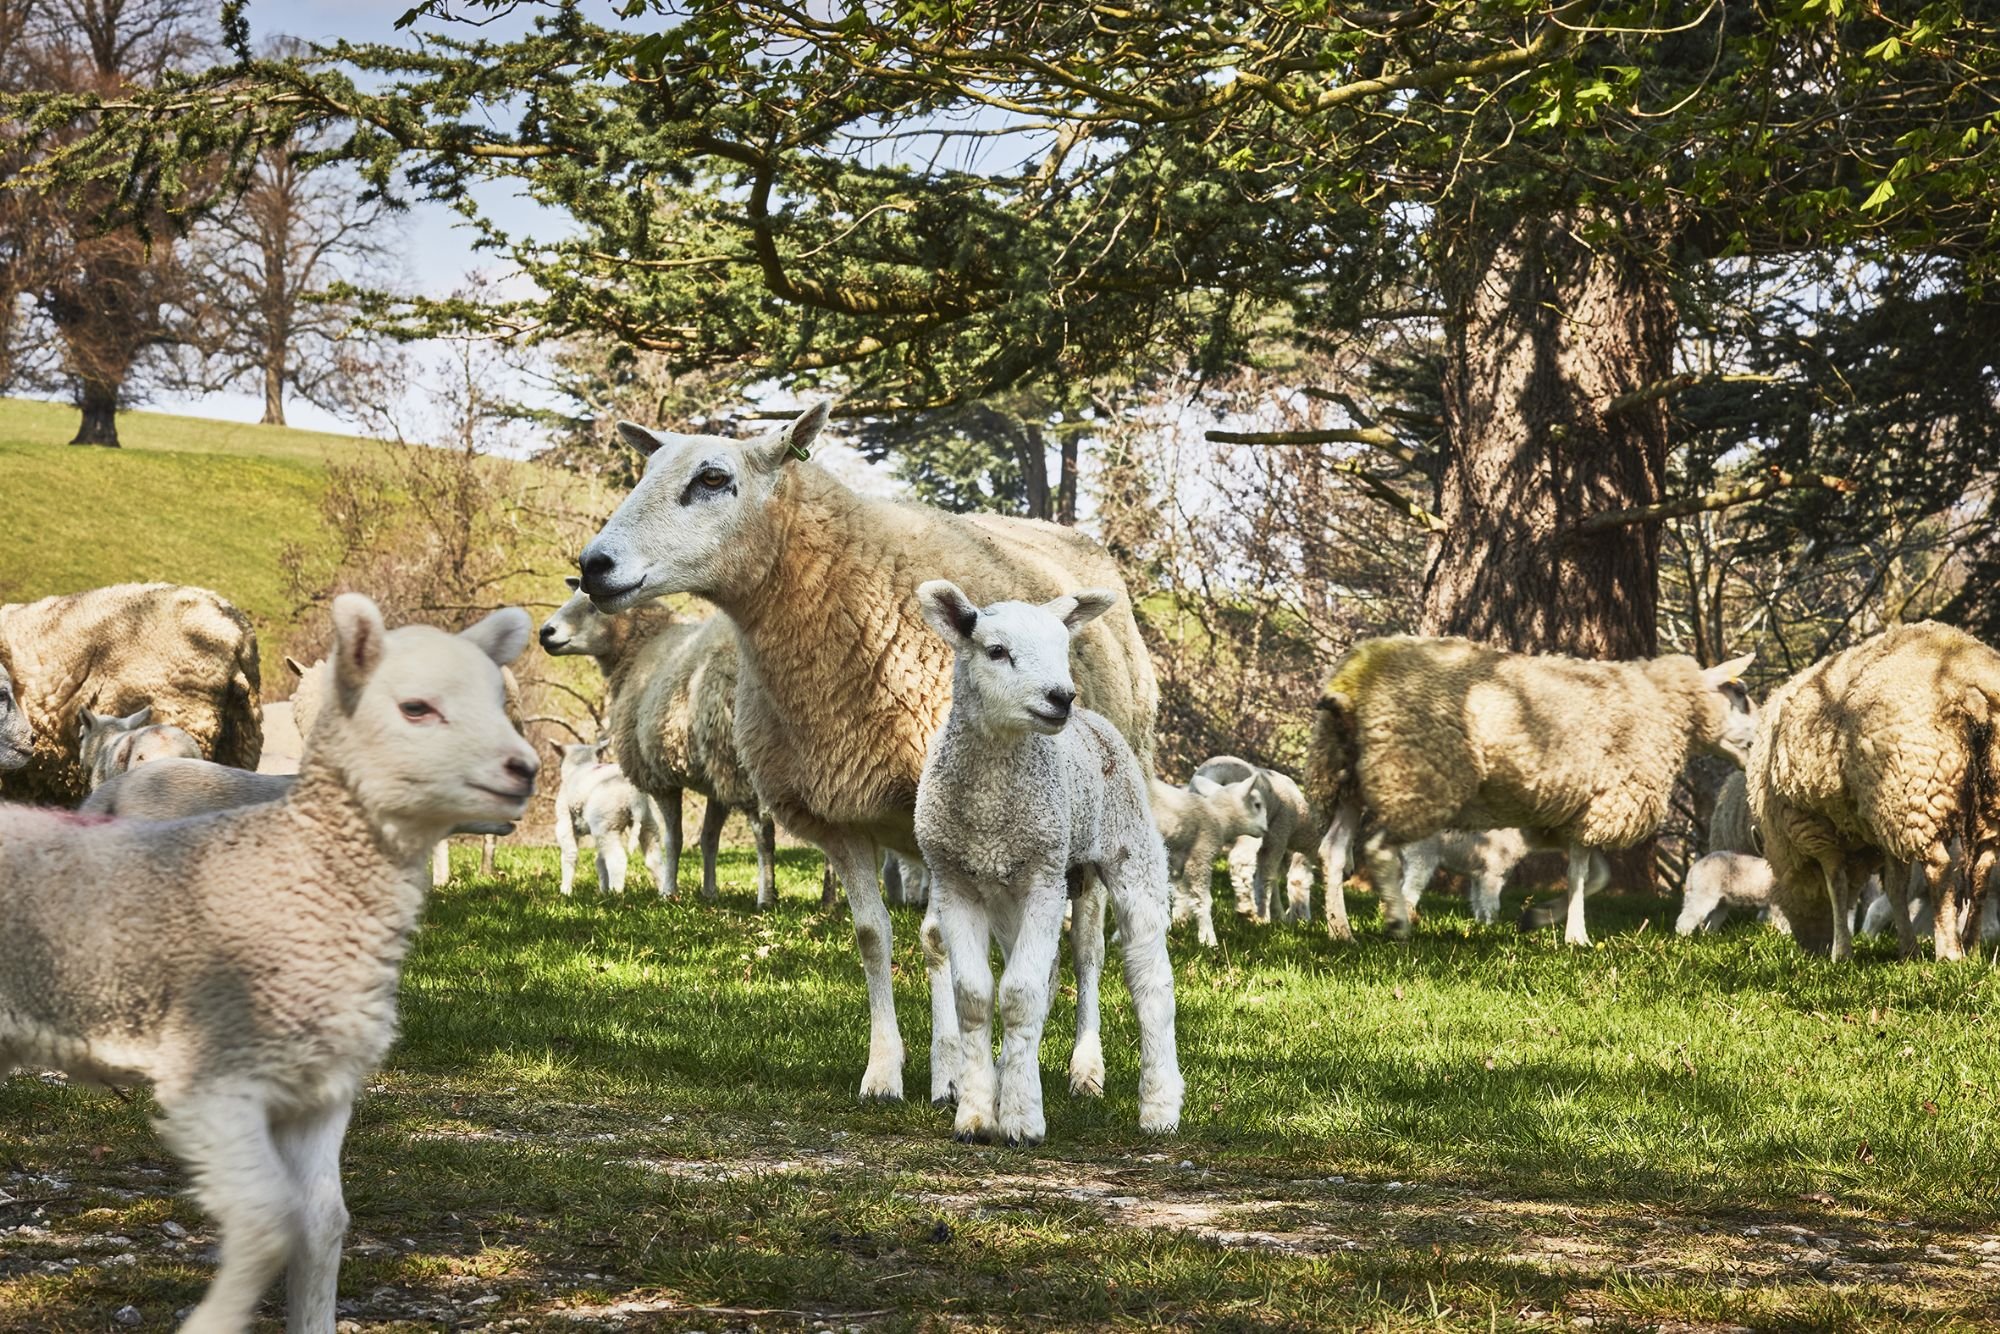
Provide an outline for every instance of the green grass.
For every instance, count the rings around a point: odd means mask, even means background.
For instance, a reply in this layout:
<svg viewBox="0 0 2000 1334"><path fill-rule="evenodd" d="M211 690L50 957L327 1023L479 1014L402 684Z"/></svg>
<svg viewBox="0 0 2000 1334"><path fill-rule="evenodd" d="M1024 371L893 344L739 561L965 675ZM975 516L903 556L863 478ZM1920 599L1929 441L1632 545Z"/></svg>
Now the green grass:
<svg viewBox="0 0 2000 1334"><path fill-rule="evenodd" d="M120 414L121 449L70 447L77 411L64 405L0 398L0 489L7 493L7 521L0 524L0 602L19 602L118 582L163 580L212 588L248 614L259 631L264 679L272 683L295 610L285 591L278 558L289 541L311 546L322 539L318 508L327 459L355 455L368 444L352 437L151 413Z"/></svg>
<svg viewBox="0 0 2000 1334"><path fill-rule="evenodd" d="M1665 935L1666 905L1608 895L1591 902L1597 950L1470 924L1456 904L1435 905L1407 947L1381 940L1367 898L1352 899L1361 941L1335 946L1318 929L1222 923L1223 948L1208 956L1175 937L1187 1117L1181 1135L1158 1142L1136 1133L1134 1024L1114 975L1106 984L1107 1099L1073 1102L1063 1091L1072 996L1059 1000L1043 1056L1050 1140L1037 1151L955 1145L946 1110L856 1103L866 1012L847 919L817 912L817 858L785 853L780 910L754 914L748 856L729 856L722 903L556 896L553 851L503 849L499 876L439 893L405 979L405 1036L359 1111L345 1165L353 1223L341 1290L357 1329L587 1329L621 1311L635 1328L1478 1328L1567 1326L1586 1316L1599 1328L1975 1328L2000 1323L2000 1062L1994 1043L2000 983L1985 967L1902 964L1870 942L1857 968L1804 959L1787 940L1752 926L1691 942ZM148 1102L17 1078L0 1095L0 1229L0 1271L0 1329L102 1330L128 1301L157 1329L200 1294L211 1233L146 1124ZM896 961L911 1090L927 1088L927 1017L913 911L897 911Z"/></svg>

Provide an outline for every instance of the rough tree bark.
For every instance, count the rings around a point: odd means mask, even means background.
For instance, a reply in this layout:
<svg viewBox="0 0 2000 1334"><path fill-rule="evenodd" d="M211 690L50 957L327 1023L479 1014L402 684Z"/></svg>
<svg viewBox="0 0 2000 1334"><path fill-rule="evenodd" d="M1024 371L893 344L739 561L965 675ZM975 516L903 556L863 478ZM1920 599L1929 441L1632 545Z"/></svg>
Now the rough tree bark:
<svg viewBox="0 0 2000 1334"><path fill-rule="evenodd" d="M1668 448L1665 403L1654 399L1608 416L1610 401L1670 375L1675 322L1672 298L1645 249L1642 220L1628 220L1613 243L1595 248L1578 239L1580 219L1556 216L1460 230L1448 256L1444 396L1448 429L1437 506L1447 526L1436 540L1425 586L1421 629L1428 634L1459 634L1512 649L1611 658L1651 656L1657 649L1658 529L1638 524L1578 538L1571 530L1594 512L1653 503L1661 494Z"/></svg>
<svg viewBox="0 0 2000 1334"><path fill-rule="evenodd" d="M1050 517L1050 496L1045 435L1040 422L1020 422L1017 437L1018 458L1022 469L1026 498L1027 517L1044 520Z"/></svg>
<svg viewBox="0 0 2000 1334"><path fill-rule="evenodd" d="M1075 429L1065 429L1061 434L1059 454L1060 459L1057 491L1056 522L1073 528L1076 524L1079 468L1079 439Z"/></svg>
<svg viewBox="0 0 2000 1334"><path fill-rule="evenodd" d="M77 403L82 413L78 433L69 443L73 445L89 445L114 448L120 447L116 419L119 385L86 378L81 385Z"/></svg>

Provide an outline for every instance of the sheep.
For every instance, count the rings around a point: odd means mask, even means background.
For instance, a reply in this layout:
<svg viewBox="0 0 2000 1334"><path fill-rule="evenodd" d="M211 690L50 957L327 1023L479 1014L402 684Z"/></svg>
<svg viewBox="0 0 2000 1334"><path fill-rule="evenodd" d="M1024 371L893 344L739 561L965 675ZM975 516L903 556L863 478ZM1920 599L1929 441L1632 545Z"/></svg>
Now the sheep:
<svg viewBox="0 0 2000 1334"><path fill-rule="evenodd" d="M1733 852L1762 857L1763 853L1762 839L1750 814L1746 789L1746 774L1737 770L1727 777L1718 791L1708 824L1705 852Z"/></svg>
<svg viewBox="0 0 2000 1334"><path fill-rule="evenodd" d="M614 893L623 893L627 864L627 840L635 842L661 891L670 887L669 873L661 853L661 824L651 799L637 789L614 764L605 760L601 742L561 747L561 784L557 800L555 827L561 859L561 894L572 895L580 836L594 840L599 888Z"/></svg>
<svg viewBox="0 0 2000 1334"><path fill-rule="evenodd" d="M1731 910L1766 913L1780 930L1788 929L1782 911L1771 902L1774 879L1769 862L1759 856L1731 851L1715 851L1702 856L1690 867L1684 880L1682 906L1674 929L1679 936L1715 930L1727 919Z"/></svg>
<svg viewBox="0 0 2000 1334"><path fill-rule="evenodd" d="M1225 786L1197 773L1187 788L1175 787L1156 778L1150 778L1150 809L1169 858L1170 874L1175 878L1174 923L1194 920L1201 945L1214 948L1218 942L1212 919L1212 874L1216 855L1241 839L1261 839L1267 831L1267 812L1258 791L1256 774Z"/></svg>
<svg viewBox="0 0 2000 1334"><path fill-rule="evenodd" d="M0 772L9 772L26 766L34 756L34 733L26 712L18 700L11 676L4 665L0 665Z"/></svg>
<svg viewBox="0 0 2000 1334"><path fill-rule="evenodd" d="M1562 848L1519 828L1482 830L1443 830L1407 845L1394 845L1378 830L1368 839L1369 861L1380 899L1385 933L1392 939L1408 939L1419 900L1440 867L1469 879L1468 904L1475 922L1491 926L1499 920L1501 895L1509 876L1532 852ZM1585 898L1595 894L1609 882L1609 865L1601 854L1591 852L1585 883ZM1544 917L1545 910L1530 903L1518 924L1523 931L1553 924L1557 917Z"/></svg>
<svg viewBox="0 0 2000 1334"><path fill-rule="evenodd" d="M93 791L114 774L152 761L170 758L200 758L200 746L185 730L168 724L150 724L152 707L148 705L125 716L101 715L90 709L79 710L79 761L88 775L88 787Z"/></svg>
<svg viewBox="0 0 2000 1334"><path fill-rule="evenodd" d="M33 724L36 748L30 763L0 778L0 795L12 799L73 806L89 792L88 775L77 754L78 709L125 715L150 702L158 721L185 729L211 761L254 769L262 746L257 638L246 616L217 595L204 589L165 584L124 584L0 607L0 667L12 675L19 705Z"/></svg>
<svg viewBox="0 0 2000 1334"><path fill-rule="evenodd" d="M145 820L168 820L278 800L290 793L296 776L264 774L198 759L171 757L115 774L94 790L78 809L84 814Z"/></svg>
<svg viewBox="0 0 2000 1334"><path fill-rule="evenodd" d="M775 430L749 440L657 433L621 422L621 434L649 458L642 480L581 555L582 587L600 609L616 612L669 593L696 593L720 608L737 629L739 662L734 729L745 766L767 809L789 830L822 848L846 891L867 984L871 1037L861 1096L901 1098L903 1054L891 987L891 923L878 883L878 847L915 854L914 795L930 738L944 718L951 685L951 653L921 620L914 595L918 571L950 578L975 599L1051 598L1079 586L1122 586L1114 563L1097 543L1058 525L989 515L953 515L915 503L858 495L805 455L828 415L823 402ZM1158 693L1151 665L1128 602L1083 628L1075 640L1083 704L1107 717L1149 767ZM1102 960L1103 887L1091 884L1075 908L1072 936L1079 999L1070 1073L1073 1090L1102 1089L1097 987ZM944 1101L957 1065L950 974L941 938L928 922L922 934L932 1009L931 1093Z"/></svg>
<svg viewBox="0 0 2000 1334"><path fill-rule="evenodd" d="M288 1329L331 1334L345 1221L338 1161L353 1102L395 1038L399 970L424 902L423 864L432 845L457 823L520 818L531 796L539 762L506 717L499 667L525 648L530 620L516 608L498 612L456 637L423 625L387 631L373 602L349 593L334 600L334 697L290 791L279 803L163 823L107 820L27 807L0 810L0 968L0 1071L49 1068L93 1084L151 1083L163 1115L157 1126L221 1228L219 1269L181 1334L235 1334L252 1326L260 1296L279 1271L289 1269Z"/></svg>
<svg viewBox="0 0 2000 1334"><path fill-rule="evenodd" d="M1774 894L1802 948L1839 960L1852 956L1848 908L1860 883L1859 866L1880 863L1905 955L1916 949L1906 902L1913 869L1922 873L1937 906L1934 942L1938 959L1963 958L1967 932L2000 844L2000 745L1996 745L1993 710L2000 697L2000 654L1953 627L1926 622L1895 627L1820 660L1774 692L1758 727L1747 771L1747 796L1777 882Z"/></svg>
<svg viewBox="0 0 2000 1334"><path fill-rule="evenodd" d="M1755 729L1756 709L1736 679L1749 656L1706 669L1682 654L1640 662L1604 662L1504 652L1461 639L1394 636L1357 643L1338 663L1320 705L1309 753L1308 796L1331 817L1321 849L1328 886L1342 884L1365 804L1393 842L1408 844L1445 829L1522 828L1564 843L1570 856L1566 942L1588 946L1584 909L1593 853L1630 846L1660 829L1681 770L1695 751L1715 751L1741 763ZM1329 916L1330 934L1346 932Z"/></svg>
<svg viewBox="0 0 2000 1334"><path fill-rule="evenodd" d="M1215 756L1198 767L1195 775L1225 785L1256 775L1256 792L1266 811L1267 829L1263 837L1238 839L1227 855L1238 910L1267 922L1279 917L1310 917L1311 865L1306 859L1317 850L1318 837L1308 801L1295 781L1279 770L1262 768L1236 756ZM1282 901L1279 896L1281 882L1286 890ZM1289 858L1292 871L1285 873Z"/></svg>
<svg viewBox="0 0 2000 1334"><path fill-rule="evenodd" d="M949 954L959 1038L955 1136L961 1140L1040 1144L1046 1133L1039 1058L1071 888L1088 870L1107 886L1122 937L1126 974L1141 1029L1140 1127L1151 1134L1177 1129L1184 1089L1176 1054L1174 981L1166 944L1169 892L1166 849L1154 832L1146 772L1110 720L1081 706L1069 663L1072 633L1119 602L1118 592L1091 588L1037 606L1009 600L978 609L955 584L941 580L923 583L915 595L926 620L954 653L951 709L928 748L916 795L914 834L934 883L935 918ZM996 997L989 961L995 935L1006 960L997 996L1002 1035L997 1081L990 1033Z"/></svg>

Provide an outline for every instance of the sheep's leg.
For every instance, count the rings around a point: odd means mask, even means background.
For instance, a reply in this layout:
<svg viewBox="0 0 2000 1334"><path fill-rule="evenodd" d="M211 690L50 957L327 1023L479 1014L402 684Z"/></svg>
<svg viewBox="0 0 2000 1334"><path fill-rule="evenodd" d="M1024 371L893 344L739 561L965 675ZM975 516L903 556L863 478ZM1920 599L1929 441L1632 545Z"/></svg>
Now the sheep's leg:
<svg viewBox="0 0 2000 1334"><path fill-rule="evenodd" d="M860 1088L860 1097L899 1100L904 1096L902 1070L904 1050L895 1015L891 968L892 949L891 918L881 895L877 874L880 857L874 842L861 834L830 839L823 848L845 891L866 979L870 1014L869 1057ZM948 985L948 966L931 974L933 988L939 984L941 972Z"/></svg>
<svg viewBox="0 0 2000 1334"><path fill-rule="evenodd" d="M1245 836L1234 840L1227 852L1227 863L1235 909L1238 915L1255 920L1266 920L1265 884L1260 874L1262 839Z"/></svg>
<svg viewBox="0 0 2000 1334"><path fill-rule="evenodd" d="M953 1127L955 1137L964 1142L987 1142L993 1137L998 1117L998 1085L992 1050L991 1021L994 985L991 967L991 927L987 904L971 882L939 872L933 889L932 916L945 943L950 967L959 1065L954 1080L957 1108Z"/></svg>
<svg viewBox="0 0 2000 1334"><path fill-rule="evenodd" d="M658 808L649 796L640 793L638 807L634 812L634 820L644 864L651 873L656 888L663 893L670 888L666 863L661 846L662 836Z"/></svg>
<svg viewBox="0 0 2000 1334"><path fill-rule="evenodd" d="M930 904L920 927L920 938L930 989L932 1021L930 1097L934 1106L948 1105L956 1096L955 1081L961 1062L959 1051L959 1026L952 983L950 950L937 905ZM898 859L892 854L890 863Z"/></svg>
<svg viewBox="0 0 2000 1334"><path fill-rule="evenodd" d="M285 1264L298 1229L292 1176L273 1143L270 1123L260 1100L240 1090L193 1095L172 1101L158 1127L169 1148L187 1164L199 1200L217 1219L221 1233L219 1266L207 1292L180 1329L180 1334L239 1334L252 1326L257 1304Z"/></svg>
<svg viewBox="0 0 2000 1334"><path fill-rule="evenodd" d="M1145 859L1133 858L1120 867L1108 886L1119 930L1128 991L1134 1004L1140 1035L1139 1124L1146 1133L1167 1133L1178 1129L1185 1087L1177 1060L1176 1007L1172 967L1167 948L1168 913L1162 885L1144 883Z"/></svg>
<svg viewBox="0 0 2000 1334"><path fill-rule="evenodd" d="M555 823L555 831L561 866L560 893L565 896L573 895L576 865L579 853L578 842L571 814L566 810L558 810Z"/></svg>
<svg viewBox="0 0 2000 1334"><path fill-rule="evenodd" d="M274 1126L274 1137L279 1154L290 1171L297 1229L288 1276L287 1334L323 1334L334 1327L341 1248L348 1221L340 1180L340 1154L352 1104L342 1103L304 1119Z"/></svg>
<svg viewBox="0 0 2000 1334"><path fill-rule="evenodd" d="M1899 956L1906 960L1914 958L1919 950L1919 943L1910 911L1910 888L1919 871L1917 864L1904 862L1890 858L1885 861L1881 874L1882 889L1890 907L1898 940Z"/></svg>
<svg viewBox="0 0 2000 1334"><path fill-rule="evenodd" d="M1392 939L1405 940L1410 936L1416 907L1438 866L1436 846L1427 839L1400 847L1401 875L1389 877L1380 888L1385 932Z"/></svg>
<svg viewBox="0 0 2000 1334"><path fill-rule="evenodd" d="M1849 960L1852 954L1852 933L1847 911L1844 871L1838 866L1822 860L1818 864L1827 894L1832 916L1832 933L1829 948L1829 957L1835 961Z"/></svg>
<svg viewBox="0 0 2000 1334"><path fill-rule="evenodd" d="M1361 815L1358 799L1348 798L1339 803L1319 848L1326 888L1325 918L1329 937L1342 940L1353 939L1344 898L1344 886L1350 865L1354 840L1359 828Z"/></svg>
<svg viewBox="0 0 2000 1334"><path fill-rule="evenodd" d="M497 836L489 834L483 837L479 876L489 880L494 876L497 844Z"/></svg>
<svg viewBox="0 0 2000 1334"><path fill-rule="evenodd" d="M830 860L823 867L820 907L823 912L833 910L838 901L840 891L838 881Z"/></svg>
<svg viewBox="0 0 2000 1334"><path fill-rule="evenodd" d="M666 876L659 889L661 898L671 898L677 893L679 863L683 846L683 789L673 787L657 799L660 811L663 836L662 856Z"/></svg>
<svg viewBox="0 0 2000 1334"><path fill-rule="evenodd" d="M775 821L768 813L759 811L755 816L754 825L758 869L757 876L757 907L761 910L775 909L778 901L775 874Z"/></svg>
<svg viewBox="0 0 2000 1334"><path fill-rule="evenodd" d="M1059 954L1063 913L1068 899L1063 879L1048 879L1033 885L1024 904L1013 905L1013 944L999 983L997 1001L1002 1033L999 1077L998 1134L1007 1144L1040 1144L1047 1135L1039 1061L1041 1042L1052 999L1050 981Z"/></svg>
<svg viewBox="0 0 2000 1334"><path fill-rule="evenodd" d="M730 813L728 808L712 797L705 800L699 835L699 843L702 862L702 899L713 903L718 897L717 868L721 835Z"/></svg>
<svg viewBox="0 0 2000 1334"><path fill-rule="evenodd" d="M910 902L916 906L928 906L930 899L930 875L927 865L920 859L911 859L906 862L905 871L905 890Z"/></svg>
<svg viewBox="0 0 2000 1334"><path fill-rule="evenodd" d="M448 840L441 840L434 846L432 862L432 888L440 888L449 884L451 872Z"/></svg>
<svg viewBox="0 0 2000 1334"><path fill-rule="evenodd" d="M906 902L901 859L893 852L889 852L884 857L881 869L884 901L892 906L903 906Z"/></svg>
<svg viewBox="0 0 2000 1334"><path fill-rule="evenodd" d="M1105 1085L1105 1069L1101 1037L1100 989L1105 953L1104 912L1107 894L1102 878L1092 871L1079 871L1084 877L1080 893L1070 903L1070 938L1077 993L1074 1044L1069 1069L1069 1089L1073 1096L1102 1097Z"/></svg>
<svg viewBox="0 0 2000 1334"><path fill-rule="evenodd" d="M1286 904L1284 914L1285 919L1309 922L1311 918L1311 899L1315 870L1310 860L1303 853L1293 852L1289 854L1290 867L1285 876Z"/></svg>
<svg viewBox="0 0 2000 1334"><path fill-rule="evenodd" d="M620 894L624 892L628 863L628 856L622 840L617 831L595 830L595 839L600 890Z"/></svg>
<svg viewBox="0 0 2000 1334"><path fill-rule="evenodd" d="M1492 925L1498 922L1501 901L1507 872L1488 867L1482 869L1472 877L1470 888L1470 899L1473 918L1479 924Z"/></svg>
<svg viewBox="0 0 2000 1334"><path fill-rule="evenodd" d="M1590 945L1586 927L1585 901L1593 878L1593 851L1577 845L1570 845L1568 870L1569 892L1565 932L1565 940L1568 945L1586 947Z"/></svg>

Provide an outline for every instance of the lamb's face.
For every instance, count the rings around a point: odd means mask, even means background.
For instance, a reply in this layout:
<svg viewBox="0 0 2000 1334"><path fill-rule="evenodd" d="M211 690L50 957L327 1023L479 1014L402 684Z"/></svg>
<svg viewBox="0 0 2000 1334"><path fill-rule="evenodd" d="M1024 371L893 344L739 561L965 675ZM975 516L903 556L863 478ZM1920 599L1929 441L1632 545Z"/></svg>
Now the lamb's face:
<svg viewBox="0 0 2000 1334"><path fill-rule="evenodd" d="M1218 816L1221 827L1232 837L1262 838L1268 830L1268 811L1261 793L1257 791L1256 774L1234 783L1223 784L1198 774L1190 781L1190 789L1205 798Z"/></svg>
<svg viewBox="0 0 2000 1334"><path fill-rule="evenodd" d="M26 765L32 756L34 738L26 714L17 697L10 674L0 667L0 772L17 769Z"/></svg>
<svg viewBox="0 0 2000 1334"><path fill-rule="evenodd" d="M827 405L822 402L779 430L748 440L653 431L625 421L618 424L622 436L649 457L646 470L637 486L580 556L581 588L601 612L624 611L654 597L679 592L725 597L747 567L747 557L762 546L759 521L788 456L803 454L826 420Z"/></svg>
<svg viewBox="0 0 2000 1334"><path fill-rule="evenodd" d="M79 759L84 768L93 768L100 752L122 735L145 727L149 724L152 713L152 705L146 705L130 714L121 716L98 713L86 707L78 711L79 745Z"/></svg>
<svg viewBox="0 0 2000 1334"><path fill-rule="evenodd" d="M611 618L596 609L588 595L580 591L580 580L572 576L564 580L573 595L541 625L539 641L543 650L553 656L576 655L597 655L609 649L612 641Z"/></svg>
<svg viewBox="0 0 2000 1334"><path fill-rule="evenodd" d="M602 742L596 743L566 745L561 748L561 780L566 784L576 775L606 762L602 753Z"/></svg>
<svg viewBox="0 0 2000 1334"><path fill-rule="evenodd" d="M965 709L985 728L997 732L1034 731L1052 735L1066 726L1077 694L1070 668L1071 631L1113 606L1117 593L1093 589L1038 605L1009 601L978 609L949 581L931 581L917 589L918 602L927 622L955 648L954 711Z"/></svg>
<svg viewBox="0 0 2000 1334"><path fill-rule="evenodd" d="M517 608L503 609L456 636L421 624L386 632L371 601L351 593L335 601L334 695L312 738L313 748L329 747L372 817L443 831L457 826L518 820L532 796L539 763L534 751L509 722L501 666L517 658L529 639L530 619Z"/></svg>

